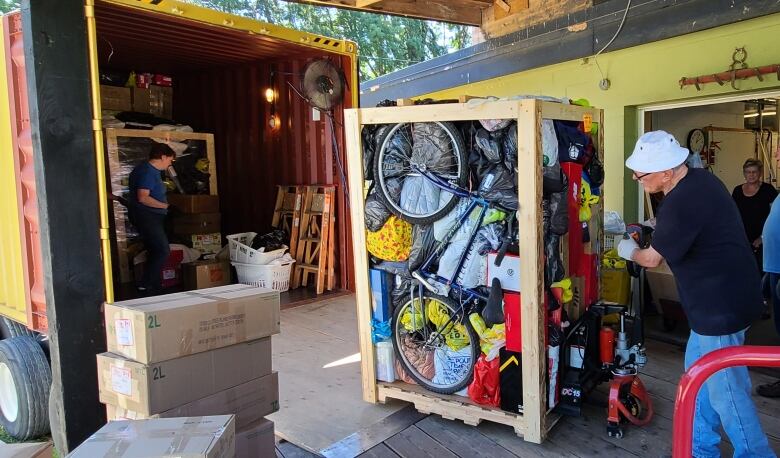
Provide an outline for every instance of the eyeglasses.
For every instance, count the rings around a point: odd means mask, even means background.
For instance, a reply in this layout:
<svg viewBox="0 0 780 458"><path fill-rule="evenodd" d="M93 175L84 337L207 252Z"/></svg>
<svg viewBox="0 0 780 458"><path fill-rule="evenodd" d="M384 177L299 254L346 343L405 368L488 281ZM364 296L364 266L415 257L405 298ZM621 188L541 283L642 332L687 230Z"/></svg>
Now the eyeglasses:
<svg viewBox="0 0 780 458"><path fill-rule="evenodd" d="M639 175L635 172L633 172L633 176L635 180L640 181L645 177L654 173L656 172L645 173L640 175Z"/></svg>

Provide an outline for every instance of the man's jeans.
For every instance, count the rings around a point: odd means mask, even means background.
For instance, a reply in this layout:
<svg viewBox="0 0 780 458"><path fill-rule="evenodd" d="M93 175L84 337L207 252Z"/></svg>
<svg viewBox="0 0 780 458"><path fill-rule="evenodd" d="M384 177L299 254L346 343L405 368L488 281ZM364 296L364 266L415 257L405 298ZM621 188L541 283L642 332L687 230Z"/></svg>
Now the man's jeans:
<svg viewBox="0 0 780 458"><path fill-rule="evenodd" d="M747 368L743 366L724 369L713 374L702 387L697 397L693 433L693 456L699 458L720 457L719 444L721 440L718 427L722 425L734 448L734 457L777 457L769 446L767 438L760 425L756 409L751 397L751 383ZM745 329L734 334L718 336L704 336L691 331L685 354L685 366L686 370L697 360L706 354L722 348L744 344Z"/></svg>
<svg viewBox="0 0 780 458"><path fill-rule="evenodd" d="M169 243L165 231L165 214L156 213L139 209L134 209L131 214L131 221L141 235L147 252L147 260L143 276L138 286L145 288L149 294L159 294L161 287L162 280L161 271L170 253Z"/></svg>

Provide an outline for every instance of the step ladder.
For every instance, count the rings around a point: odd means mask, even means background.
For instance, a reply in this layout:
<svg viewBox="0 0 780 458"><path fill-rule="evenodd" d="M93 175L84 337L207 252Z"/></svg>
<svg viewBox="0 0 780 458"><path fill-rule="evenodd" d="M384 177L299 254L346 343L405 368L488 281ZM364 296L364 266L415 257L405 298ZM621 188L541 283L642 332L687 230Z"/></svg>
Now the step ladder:
<svg viewBox="0 0 780 458"><path fill-rule="evenodd" d="M331 291L335 286L335 220L334 216L335 196L335 186L318 186L305 186L299 231L300 235L295 252L295 262L292 283L293 288L309 285L309 277L314 274L317 294L322 294L326 288Z"/></svg>
<svg viewBox="0 0 780 458"><path fill-rule="evenodd" d="M277 196L271 225L275 228L284 230L291 236L288 245L291 256L295 256L299 239L299 231L301 212L306 186L284 185L277 185Z"/></svg>

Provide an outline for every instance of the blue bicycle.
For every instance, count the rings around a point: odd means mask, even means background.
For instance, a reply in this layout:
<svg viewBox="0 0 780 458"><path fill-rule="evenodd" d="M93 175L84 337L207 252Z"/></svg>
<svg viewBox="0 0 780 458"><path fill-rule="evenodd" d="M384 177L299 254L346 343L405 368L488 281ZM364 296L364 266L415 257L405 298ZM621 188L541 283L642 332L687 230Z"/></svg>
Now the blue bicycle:
<svg viewBox="0 0 780 458"><path fill-rule="evenodd" d="M469 252L489 210L495 209L509 214L508 221L512 221L514 209L502 207L501 202L485 198L485 192L491 188L493 176L487 173L477 191L465 189L468 176L465 147L459 131L452 123L430 123L401 123L388 128L380 138L374 160L374 174L378 195L392 212L403 219L416 224L429 224L440 219L451 211L461 199L468 199L468 205L418 268L410 273L417 283L410 291L409 299L395 309L393 316L393 342L397 359L406 373L420 385L431 391L444 394L452 394L465 388L472 381L474 365L481 352L478 336L469 318L472 313L499 313L503 316L500 294L487 293L484 287L466 288L458 282ZM434 270L449 244L476 210L477 215L468 234L468 242L450 278L441 277ZM503 257L511 236L511 227L505 233L499 257Z"/></svg>

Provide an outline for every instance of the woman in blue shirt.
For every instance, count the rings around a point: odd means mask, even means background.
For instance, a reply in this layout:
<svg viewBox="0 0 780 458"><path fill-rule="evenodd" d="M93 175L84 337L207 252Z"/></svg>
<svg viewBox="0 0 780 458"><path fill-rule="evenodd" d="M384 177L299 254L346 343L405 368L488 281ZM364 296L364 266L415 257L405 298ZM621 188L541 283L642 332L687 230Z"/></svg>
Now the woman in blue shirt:
<svg viewBox="0 0 780 458"><path fill-rule="evenodd" d="M139 292L143 295L150 295L157 294L161 288L161 274L162 268L169 255L169 244L165 230L165 218L168 208L165 185L162 180L161 173L169 168L175 160L175 153L168 145L161 143L155 143L150 150L149 159L135 167L129 178L129 187L128 210L131 223L139 231L147 252L147 260L143 276L138 285Z"/></svg>

